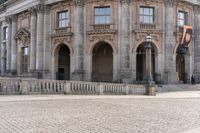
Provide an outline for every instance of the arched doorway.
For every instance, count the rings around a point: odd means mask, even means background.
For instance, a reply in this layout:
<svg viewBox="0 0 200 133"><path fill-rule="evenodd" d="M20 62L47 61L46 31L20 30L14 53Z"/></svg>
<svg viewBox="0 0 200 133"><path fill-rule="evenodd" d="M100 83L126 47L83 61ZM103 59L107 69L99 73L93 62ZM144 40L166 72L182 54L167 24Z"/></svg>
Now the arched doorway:
<svg viewBox="0 0 200 133"><path fill-rule="evenodd" d="M70 51L68 47L66 45L62 44L59 49L58 52L58 60L57 75L57 79L60 80L69 80L70 78Z"/></svg>
<svg viewBox="0 0 200 133"><path fill-rule="evenodd" d="M188 81L186 81L187 76L185 70L185 59L184 54L177 54L176 57L176 70L178 73L179 81L184 82L184 83Z"/></svg>
<svg viewBox="0 0 200 133"><path fill-rule="evenodd" d="M136 80L140 82L145 81L145 76L147 75L146 70L146 52L145 47L146 43L145 42L141 44L140 44L138 48L137 47L136 63ZM152 45L152 49L151 53L152 53L151 57L152 57L151 62L152 68L151 66L152 70L151 70L152 72L152 77L155 81L155 76L154 78L155 72L155 48L153 44L150 45Z"/></svg>
<svg viewBox="0 0 200 133"><path fill-rule="evenodd" d="M99 42L93 50L92 65L92 80L98 82L112 82L113 78L113 52L112 47L108 44L104 42L101 42L100 44Z"/></svg>

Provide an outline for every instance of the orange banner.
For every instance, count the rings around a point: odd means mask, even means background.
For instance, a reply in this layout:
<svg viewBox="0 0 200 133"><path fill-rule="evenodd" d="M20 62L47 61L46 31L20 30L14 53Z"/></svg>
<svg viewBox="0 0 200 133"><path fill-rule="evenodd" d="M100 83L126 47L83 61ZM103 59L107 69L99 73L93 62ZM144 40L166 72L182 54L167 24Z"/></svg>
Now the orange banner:
<svg viewBox="0 0 200 133"><path fill-rule="evenodd" d="M183 30L183 35L182 39L181 44L185 46L188 46L192 38L192 34L193 30L192 26L184 25Z"/></svg>

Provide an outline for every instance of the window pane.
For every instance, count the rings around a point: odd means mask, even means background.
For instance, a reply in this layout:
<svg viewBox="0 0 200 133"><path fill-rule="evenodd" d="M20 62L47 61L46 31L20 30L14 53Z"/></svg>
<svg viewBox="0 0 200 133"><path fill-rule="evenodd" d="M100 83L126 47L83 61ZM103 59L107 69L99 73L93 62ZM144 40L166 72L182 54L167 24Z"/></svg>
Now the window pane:
<svg viewBox="0 0 200 133"><path fill-rule="evenodd" d="M106 14L108 14L109 16L110 12L110 8L106 8Z"/></svg>
<svg viewBox="0 0 200 133"><path fill-rule="evenodd" d="M144 16L144 21L143 19L144 23L149 23L149 17L148 16Z"/></svg>
<svg viewBox="0 0 200 133"><path fill-rule="evenodd" d="M107 24L111 23L110 20L110 16L107 16L106 18L106 22Z"/></svg>
<svg viewBox="0 0 200 133"><path fill-rule="evenodd" d="M149 14L149 15L153 15L153 9L151 7Z"/></svg>
<svg viewBox="0 0 200 133"><path fill-rule="evenodd" d="M144 15L148 15L149 13L149 9L148 8L144 8Z"/></svg>
<svg viewBox="0 0 200 133"><path fill-rule="evenodd" d="M140 13L142 16L143 12L143 8L140 8Z"/></svg>

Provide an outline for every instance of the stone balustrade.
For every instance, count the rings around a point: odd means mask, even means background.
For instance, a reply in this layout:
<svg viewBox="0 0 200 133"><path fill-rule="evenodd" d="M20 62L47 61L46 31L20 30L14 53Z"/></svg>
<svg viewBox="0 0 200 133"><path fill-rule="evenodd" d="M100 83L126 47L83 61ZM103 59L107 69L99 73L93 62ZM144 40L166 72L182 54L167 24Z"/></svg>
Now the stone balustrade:
<svg viewBox="0 0 200 133"><path fill-rule="evenodd" d="M129 95L127 94L134 95L143 95L147 94L148 90L147 92L146 86L142 85L120 84L110 83L84 82L85 81L67 81L49 80L29 79L19 79L1 78L0 81L0 94L74 94L95 95L102 95L106 94L111 95L115 94L120 95Z"/></svg>

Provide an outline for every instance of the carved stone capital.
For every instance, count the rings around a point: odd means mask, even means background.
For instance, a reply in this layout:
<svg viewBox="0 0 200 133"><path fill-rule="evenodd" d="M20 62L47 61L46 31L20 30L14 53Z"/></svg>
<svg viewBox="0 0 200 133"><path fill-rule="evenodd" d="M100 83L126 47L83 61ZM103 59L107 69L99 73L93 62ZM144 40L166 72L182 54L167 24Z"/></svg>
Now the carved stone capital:
<svg viewBox="0 0 200 133"><path fill-rule="evenodd" d="M45 8L45 13L48 13L46 14L50 13L51 9L49 8L51 7L46 5Z"/></svg>
<svg viewBox="0 0 200 133"><path fill-rule="evenodd" d="M37 5L36 4L35 8L38 13L43 13L45 10L45 5L41 4Z"/></svg>
<svg viewBox="0 0 200 133"><path fill-rule="evenodd" d="M166 7L173 7L177 5L177 0L164 0L164 3Z"/></svg>
<svg viewBox="0 0 200 133"><path fill-rule="evenodd" d="M7 23L11 23L12 21L11 22L11 17L10 16L6 16L5 19L6 24Z"/></svg>
<svg viewBox="0 0 200 133"><path fill-rule="evenodd" d="M36 8L34 7L29 8L28 10L31 14L32 15L36 16L37 12Z"/></svg>
<svg viewBox="0 0 200 133"><path fill-rule="evenodd" d="M5 17L5 19L6 23L16 22L18 17L16 16L18 15L12 15Z"/></svg>
<svg viewBox="0 0 200 133"><path fill-rule="evenodd" d="M75 5L76 6L83 6L84 4L84 0L75 0L73 1Z"/></svg>
<svg viewBox="0 0 200 133"><path fill-rule="evenodd" d="M195 4L194 9L195 14L200 14L200 5L196 5Z"/></svg>
<svg viewBox="0 0 200 133"><path fill-rule="evenodd" d="M130 2L130 0L120 0L121 4L129 4Z"/></svg>

